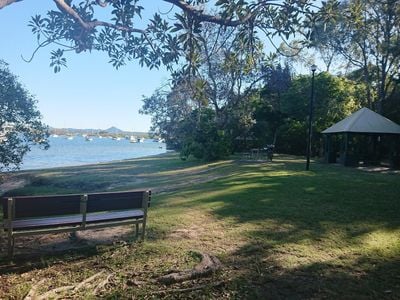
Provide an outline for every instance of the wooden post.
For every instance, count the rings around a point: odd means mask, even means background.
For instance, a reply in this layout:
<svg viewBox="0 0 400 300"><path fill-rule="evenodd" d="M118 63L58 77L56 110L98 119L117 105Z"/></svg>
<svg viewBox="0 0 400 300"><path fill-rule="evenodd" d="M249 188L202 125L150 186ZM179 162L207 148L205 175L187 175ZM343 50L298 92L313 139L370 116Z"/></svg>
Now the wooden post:
<svg viewBox="0 0 400 300"><path fill-rule="evenodd" d="M7 208L8 218L7 222L8 238L8 255L9 259L12 259L14 250L14 242L13 231L12 222L14 218L15 212L14 203L14 199L10 197L9 199L8 197L8 204L7 202L8 207Z"/></svg>
<svg viewBox="0 0 400 300"><path fill-rule="evenodd" d="M85 229L86 225L87 206L87 204L88 196L89 195L85 194L81 196L80 207L80 212L82 215L82 219L81 228L84 229Z"/></svg>

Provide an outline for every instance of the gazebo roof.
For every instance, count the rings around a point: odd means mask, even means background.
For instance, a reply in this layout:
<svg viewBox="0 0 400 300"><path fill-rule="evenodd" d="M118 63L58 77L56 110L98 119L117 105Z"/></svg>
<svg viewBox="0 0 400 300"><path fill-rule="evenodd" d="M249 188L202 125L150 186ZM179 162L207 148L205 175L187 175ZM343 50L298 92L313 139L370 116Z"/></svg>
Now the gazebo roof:
<svg viewBox="0 0 400 300"><path fill-rule="evenodd" d="M374 112L367 108L363 108L344 119L323 131L322 132L323 134L344 133L348 132L357 133L363 133L386 134L400 134L400 126L392 121Z"/></svg>

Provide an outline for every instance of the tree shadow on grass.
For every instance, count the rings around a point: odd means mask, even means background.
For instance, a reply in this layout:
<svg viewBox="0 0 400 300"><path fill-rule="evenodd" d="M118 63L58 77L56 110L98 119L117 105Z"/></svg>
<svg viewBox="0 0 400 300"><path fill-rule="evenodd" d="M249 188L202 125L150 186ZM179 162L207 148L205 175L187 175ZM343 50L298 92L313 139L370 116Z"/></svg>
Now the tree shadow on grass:
<svg viewBox="0 0 400 300"><path fill-rule="evenodd" d="M394 178L369 176L371 174L360 174L356 177L338 172L320 172L309 174L305 172L287 171L283 170L269 174L260 168L250 168L241 174L218 179L213 183L209 183L206 188L202 185L180 193L186 200L178 204L187 207L197 206L209 209L219 218L231 218L240 223L272 220L285 223L289 222L297 227L316 228L323 230L325 224L329 223L354 226L357 222L373 224L381 228L400 228L400 202L398 198L400 194L399 177Z"/></svg>
<svg viewBox="0 0 400 300"><path fill-rule="evenodd" d="M102 229L95 229L77 232L73 237L68 233L45 234L37 236L27 236L16 238L15 253L13 260L11 262L7 256L7 242L5 238L0 235L0 247L1 251L0 260L0 275L11 274L18 274L36 269L48 268L53 265L77 262L82 261L98 256L107 251L117 251L119 247L123 247L127 245L136 246L141 246L140 237L136 237L131 225ZM146 232L148 238L154 240L161 239L163 233L153 228L148 228Z"/></svg>
<svg viewBox="0 0 400 300"><path fill-rule="evenodd" d="M400 287L399 283L400 273L400 258L383 259L376 253L371 253L367 255L360 255L346 264L341 263L333 259L321 262L312 262L299 265L290 268L282 266L282 261L276 258L273 248L269 248L256 242L252 242L242 247L235 253L231 253L225 263L227 268L242 270L231 279L231 286L239 290L243 299L400 299Z"/></svg>
<svg viewBox="0 0 400 300"><path fill-rule="evenodd" d="M56 169L43 170L39 172L33 172L29 174L30 182L27 186L7 192L4 196L51 194L59 194L89 192L98 192L133 189L153 189L160 190L171 189L171 185L181 189L188 181L197 182L205 182L209 176L213 177L213 174L224 174L230 170L234 164L232 161L222 161L209 164L196 160L182 162L175 153L175 155L139 159L100 165L94 165Z"/></svg>
<svg viewBox="0 0 400 300"><path fill-rule="evenodd" d="M255 165L242 166L241 172L180 192L171 204L169 196L164 198L159 202L159 206L202 209L214 215L217 219L224 220L232 225L232 230L242 231L248 243L235 252L227 254L224 262L229 270L239 270L230 284L245 299L400 299L400 258L399 233L400 225L399 176L391 176L366 174L353 170L315 166L315 172L303 172L300 164L293 167L276 169L271 165L253 166Z"/></svg>

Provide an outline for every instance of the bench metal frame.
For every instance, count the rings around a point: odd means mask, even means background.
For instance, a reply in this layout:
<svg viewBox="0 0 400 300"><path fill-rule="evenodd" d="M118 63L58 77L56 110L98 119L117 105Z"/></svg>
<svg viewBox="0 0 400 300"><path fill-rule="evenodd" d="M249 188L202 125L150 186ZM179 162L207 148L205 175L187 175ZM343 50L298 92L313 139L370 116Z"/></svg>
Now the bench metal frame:
<svg viewBox="0 0 400 300"><path fill-rule="evenodd" d="M142 224L141 236L141 240L144 241L147 218L147 214L151 192L152 191L143 191L142 206L139 210L143 212L143 216L138 218L138 216L123 220L116 220L114 219L97 221L91 223L87 223L87 205L88 197L92 194L85 194L81 195L80 206L80 211L79 215L83 215L81 221L78 225L62 225L58 226L54 223L55 227L46 228L18 229L13 227L13 220L15 220L15 200L12 196L7 199L7 214L8 218L4 220L4 228L7 232L8 240L8 255L9 259L12 259L14 254L15 237L19 236L40 235L40 234L55 233L74 232L86 230L118 226L135 224L136 237L139 237L139 224ZM101 195L103 193L97 193L97 195ZM138 192L137 190L132 192Z"/></svg>

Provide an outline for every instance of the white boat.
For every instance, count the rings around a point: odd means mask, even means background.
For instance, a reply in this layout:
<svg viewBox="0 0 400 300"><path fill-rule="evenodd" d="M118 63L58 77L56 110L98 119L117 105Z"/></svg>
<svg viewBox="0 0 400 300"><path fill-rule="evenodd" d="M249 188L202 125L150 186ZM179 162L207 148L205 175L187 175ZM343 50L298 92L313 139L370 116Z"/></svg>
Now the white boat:
<svg viewBox="0 0 400 300"><path fill-rule="evenodd" d="M94 139L88 136L86 136L85 139L87 141L91 141Z"/></svg>
<svg viewBox="0 0 400 300"><path fill-rule="evenodd" d="M53 138L57 138L60 137L56 134L53 134L52 136Z"/></svg>
<svg viewBox="0 0 400 300"><path fill-rule="evenodd" d="M130 136L130 143L137 143L137 140L135 136Z"/></svg>
<svg viewBox="0 0 400 300"><path fill-rule="evenodd" d="M143 143L145 140L143 137L138 140L139 143Z"/></svg>
<svg viewBox="0 0 400 300"><path fill-rule="evenodd" d="M65 139L72 140L73 140L74 137L72 136L66 136Z"/></svg>
<svg viewBox="0 0 400 300"><path fill-rule="evenodd" d="M154 141L153 142L163 143L164 141L164 139L160 138L156 138L152 140Z"/></svg>

